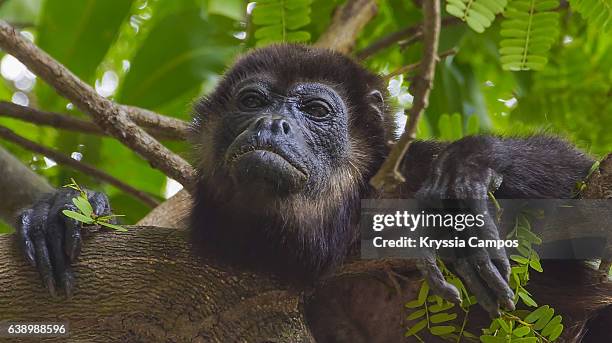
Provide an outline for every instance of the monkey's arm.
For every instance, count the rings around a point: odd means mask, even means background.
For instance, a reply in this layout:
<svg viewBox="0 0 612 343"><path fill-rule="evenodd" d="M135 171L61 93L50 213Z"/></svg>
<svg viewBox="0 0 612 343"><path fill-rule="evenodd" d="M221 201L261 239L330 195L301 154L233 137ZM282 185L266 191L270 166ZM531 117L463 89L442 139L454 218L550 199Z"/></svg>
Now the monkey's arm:
<svg viewBox="0 0 612 343"><path fill-rule="evenodd" d="M27 260L39 271L43 284L53 296L59 289L63 289L67 296L71 295L74 285L74 277L70 265L80 254L82 242L81 223L64 215L61 211L66 210L79 211L71 200L78 196L78 192L71 189L60 189L45 196L31 207L23 211L17 221L17 235ZM95 214L99 216L111 215L111 210L108 199L105 194L97 192L87 191L87 195Z"/></svg>
<svg viewBox="0 0 612 343"><path fill-rule="evenodd" d="M487 205L488 191L493 191L497 198L570 198L576 182L584 178L592 164L592 160L563 140L548 136L534 136L527 138L504 138L488 136L470 136L438 149L440 154L429 164L429 173L416 195L417 199L425 204L453 199L451 207L462 208L474 213L485 214L485 226L473 232L480 239L499 239L498 229ZM462 279L466 285L477 297L481 305L493 316L499 315L499 306L509 309L513 308L513 294L507 283L510 271L509 263L504 250L467 247L452 255L457 256L447 263ZM458 293L454 287L446 282L436 264L436 251L426 251L424 259L420 261L420 266L434 291L450 300L457 301Z"/></svg>

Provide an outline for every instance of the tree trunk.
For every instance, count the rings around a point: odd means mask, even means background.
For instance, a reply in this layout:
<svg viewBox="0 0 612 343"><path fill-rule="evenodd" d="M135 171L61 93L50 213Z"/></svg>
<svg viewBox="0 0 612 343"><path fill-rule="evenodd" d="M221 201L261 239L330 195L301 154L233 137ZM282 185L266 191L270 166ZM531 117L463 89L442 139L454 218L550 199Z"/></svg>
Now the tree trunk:
<svg viewBox="0 0 612 343"><path fill-rule="evenodd" d="M42 286L34 268L26 264L17 246L14 235L0 235L0 320L24 322L60 321L69 323L69 342L308 342L311 338L302 315L300 297L271 280L250 273L232 272L211 263L196 260L190 250L185 230L150 227L131 227L127 233L98 233L90 237L75 267L78 285L72 299L52 298ZM45 340L65 342L66 337ZM31 341L42 341L38 338Z"/></svg>

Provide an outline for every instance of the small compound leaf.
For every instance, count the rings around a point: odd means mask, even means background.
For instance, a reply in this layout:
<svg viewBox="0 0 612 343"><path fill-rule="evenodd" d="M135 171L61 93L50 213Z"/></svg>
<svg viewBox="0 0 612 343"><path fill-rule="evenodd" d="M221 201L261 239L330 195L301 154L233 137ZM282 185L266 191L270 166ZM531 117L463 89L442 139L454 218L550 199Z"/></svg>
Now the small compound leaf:
<svg viewBox="0 0 612 343"><path fill-rule="evenodd" d="M416 334L422 330L427 326L427 319L424 319L413 326L409 328L405 334L406 337L412 336Z"/></svg>
<svg viewBox="0 0 612 343"><path fill-rule="evenodd" d="M439 336L444 335L446 335L452 333L456 331L456 328L453 326L434 326L429 329L431 334Z"/></svg>
<svg viewBox="0 0 612 343"><path fill-rule="evenodd" d="M68 210L63 210L62 213L66 216L73 219L86 224L91 224L95 222L92 218L84 216L83 214L74 211Z"/></svg>

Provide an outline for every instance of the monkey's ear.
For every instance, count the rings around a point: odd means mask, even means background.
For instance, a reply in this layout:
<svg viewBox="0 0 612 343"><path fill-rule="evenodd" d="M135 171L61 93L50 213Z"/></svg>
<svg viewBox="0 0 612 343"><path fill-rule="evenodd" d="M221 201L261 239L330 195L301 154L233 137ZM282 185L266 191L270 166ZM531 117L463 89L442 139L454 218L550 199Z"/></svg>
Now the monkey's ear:
<svg viewBox="0 0 612 343"><path fill-rule="evenodd" d="M374 90L370 91L367 98L371 108L377 113L380 118L384 120L384 110L385 102L383 94L378 90Z"/></svg>

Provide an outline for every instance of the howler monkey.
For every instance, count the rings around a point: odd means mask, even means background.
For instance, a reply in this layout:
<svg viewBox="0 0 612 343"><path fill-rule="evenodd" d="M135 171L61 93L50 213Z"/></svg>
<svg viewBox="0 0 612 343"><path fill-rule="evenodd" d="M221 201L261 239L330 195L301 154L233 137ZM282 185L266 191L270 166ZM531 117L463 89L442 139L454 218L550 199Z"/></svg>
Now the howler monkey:
<svg viewBox="0 0 612 343"><path fill-rule="evenodd" d="M386 86L382 78L368 71L346 56L327 50L298 45L275 45L254 51L242 57L229 69L213 92L196 103L192 128L199 175L190 225L194 247L198 253L214 256L229 263L272 273L293 283L309 284L338 266L357 242L361 199L378 196L368 183L389 152L388 142L394 140L395 122L386 100ZM406 181L396 196L404 198L485 199L492 183L497 185L496 198L570 198L576 182L584 178L594 161L561 139L548 136L505 138L481 135L468 137L454 142L417 141L412 144L402 165ZM63 288L69 295L73 286L70 264L78 255L81 245L79 224L59 214L61 209L71 206L72 191L61 190L22 213L19 231L27 257L36 265L48 289ZM493 255L483 249L453 263L453 268L477 297L482 307L492 315L498 315L499 307L512 309L513 294L508 285L509 265L505 254ZM432 257L421 261L420 266L434 291L453 301L458 297L456 289L446 283ZM98 214L111 211L106 197L98 193L90 193ZM497 227L489 220L483 234L498 237ZM607 289L607 311L600 316L610 316L610 293ZM589 304L582 304L582 310L595 309Z"/></svg>

